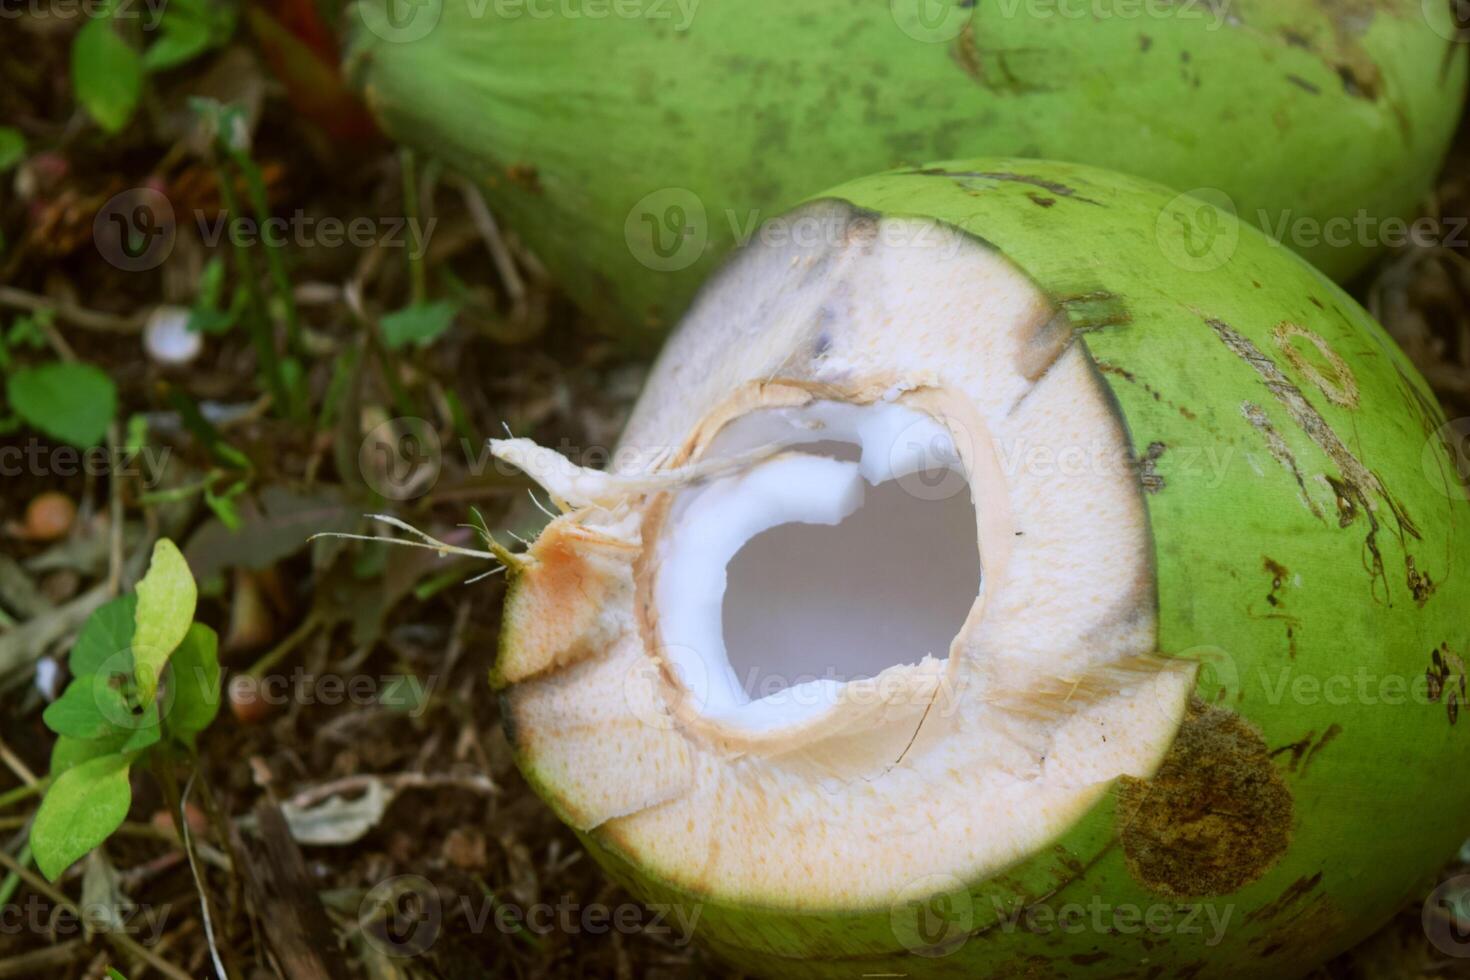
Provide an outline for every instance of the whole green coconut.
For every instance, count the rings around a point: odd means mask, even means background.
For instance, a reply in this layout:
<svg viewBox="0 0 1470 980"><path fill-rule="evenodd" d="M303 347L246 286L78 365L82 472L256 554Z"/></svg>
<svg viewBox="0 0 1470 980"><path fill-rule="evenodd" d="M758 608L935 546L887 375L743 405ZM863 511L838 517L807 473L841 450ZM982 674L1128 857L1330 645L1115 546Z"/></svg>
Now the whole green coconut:
<svg viewBox="0 0 1470 980"><path fill-rule="evenodd" d="M716 261L760 224L822 187L880 170L937 159L989 154L1070 160L1116 169L1200 194L1273 233L1339 281L1358 271L1423 203L1458 118L1466 89L1466 44L1455 44L1450 9L1435 0L800 0L369 0L360 7L351 68L383 125L399 139L441 157L482 185L494 209L576 299L637 339L654 339L679 316Z"/></svg>

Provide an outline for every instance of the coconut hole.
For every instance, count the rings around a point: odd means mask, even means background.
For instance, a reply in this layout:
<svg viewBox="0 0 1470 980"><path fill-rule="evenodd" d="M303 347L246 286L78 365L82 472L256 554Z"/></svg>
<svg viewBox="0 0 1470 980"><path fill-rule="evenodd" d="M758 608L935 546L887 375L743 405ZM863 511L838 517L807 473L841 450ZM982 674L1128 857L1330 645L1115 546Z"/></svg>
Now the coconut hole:
<svg viewBox="0 0 1470 980"><path fill-rule="evenodd" d="M975 506L964 476L949 470L916 474L867 487L862 507L836 526L794 523L779 525L751 538L729 563L723 606L723 634L728 660L748 697L755 701L809 680L826 679L842 682L871 677L894 665L919 662L925 655L945 659L977 596L981 574ZM824 441L808 448L842 459L856 459L858 446Z"/></svg>

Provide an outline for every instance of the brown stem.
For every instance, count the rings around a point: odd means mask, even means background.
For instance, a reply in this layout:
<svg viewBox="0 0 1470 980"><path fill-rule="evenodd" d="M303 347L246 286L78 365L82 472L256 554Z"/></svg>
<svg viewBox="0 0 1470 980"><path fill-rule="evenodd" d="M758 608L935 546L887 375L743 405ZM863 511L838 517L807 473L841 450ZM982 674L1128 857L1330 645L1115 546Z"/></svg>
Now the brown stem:
<svg viewBox="0 0 1470 980"><path fill-rule="evenodd" d="M170 963L137 942L123 932L103 931L101 935L126 955L133 957L146 963L162 974L175 980L194 980L186 972ZM0 863L17 875L31 887L52 900L62 910L80 919L82 914L67 897L43 878L23 866L4 850L0 848Z"/></svg>

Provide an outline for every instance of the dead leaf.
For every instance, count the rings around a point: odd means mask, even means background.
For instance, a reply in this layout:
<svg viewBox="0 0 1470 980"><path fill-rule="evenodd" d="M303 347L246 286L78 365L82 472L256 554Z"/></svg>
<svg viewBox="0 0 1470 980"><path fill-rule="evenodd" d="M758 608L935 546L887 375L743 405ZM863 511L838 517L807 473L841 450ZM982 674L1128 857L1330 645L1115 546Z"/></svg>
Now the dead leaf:
<svg viewBox="0 0 1470 980"><path fill-rule="evenodd" d="M119 874L100 846L88 853L85 861L82 885L81 910L84 923L89 933L119 931L125 927L125 908L129 903L122 891Z"/></svg>
<svg viewBox="0 0 1470 980"><path fill-rule="evenodd" d="M319 487L309 491L298 491L282 486L269 486L261 492L258 499L241 505L242 524L238 531L232 531L216 519L206 522L189 542L184 552L197 579L208 579L227 568L240 566L261 571L307 546L309 536L322 532L349 532L359 524L361 509L336 488Z"/></svg>
<svg viewBox="0 0 1470 980"><path fill-rule="evenodd" d="M377 825L396 795L396 791L390 788L381 780L371 779L365 782L365 792L351 800L337 794L314 806L303 807L287 802L281 808L294 839L303 844L331 846L355 843Z"/></svg>

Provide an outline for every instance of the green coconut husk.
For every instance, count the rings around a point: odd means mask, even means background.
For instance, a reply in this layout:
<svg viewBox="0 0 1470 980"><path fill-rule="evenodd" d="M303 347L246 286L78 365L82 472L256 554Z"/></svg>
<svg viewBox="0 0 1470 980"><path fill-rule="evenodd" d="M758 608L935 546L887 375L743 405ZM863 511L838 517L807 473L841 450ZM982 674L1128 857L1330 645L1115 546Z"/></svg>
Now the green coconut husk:
<svg viewBox="0 0 1470 980"><path fill-rule="evenodd" d="M350 67L374 113L396 138L437 155L480 184L494 208L577 301L635 338L655 338L682 313L695 289L730 247L819 187L908 163L984 154L1071 160L1119 170L1199 194L1282 238L1339 282L1363 268L1383 242L1384 222L1418 213L1453 131L1466 89L1466 53L1444 4L1405 0L1233 0L1227 3L1053 3L993 0L972 5L740 0L527 3L370 0L358 7Z"/></svg>

